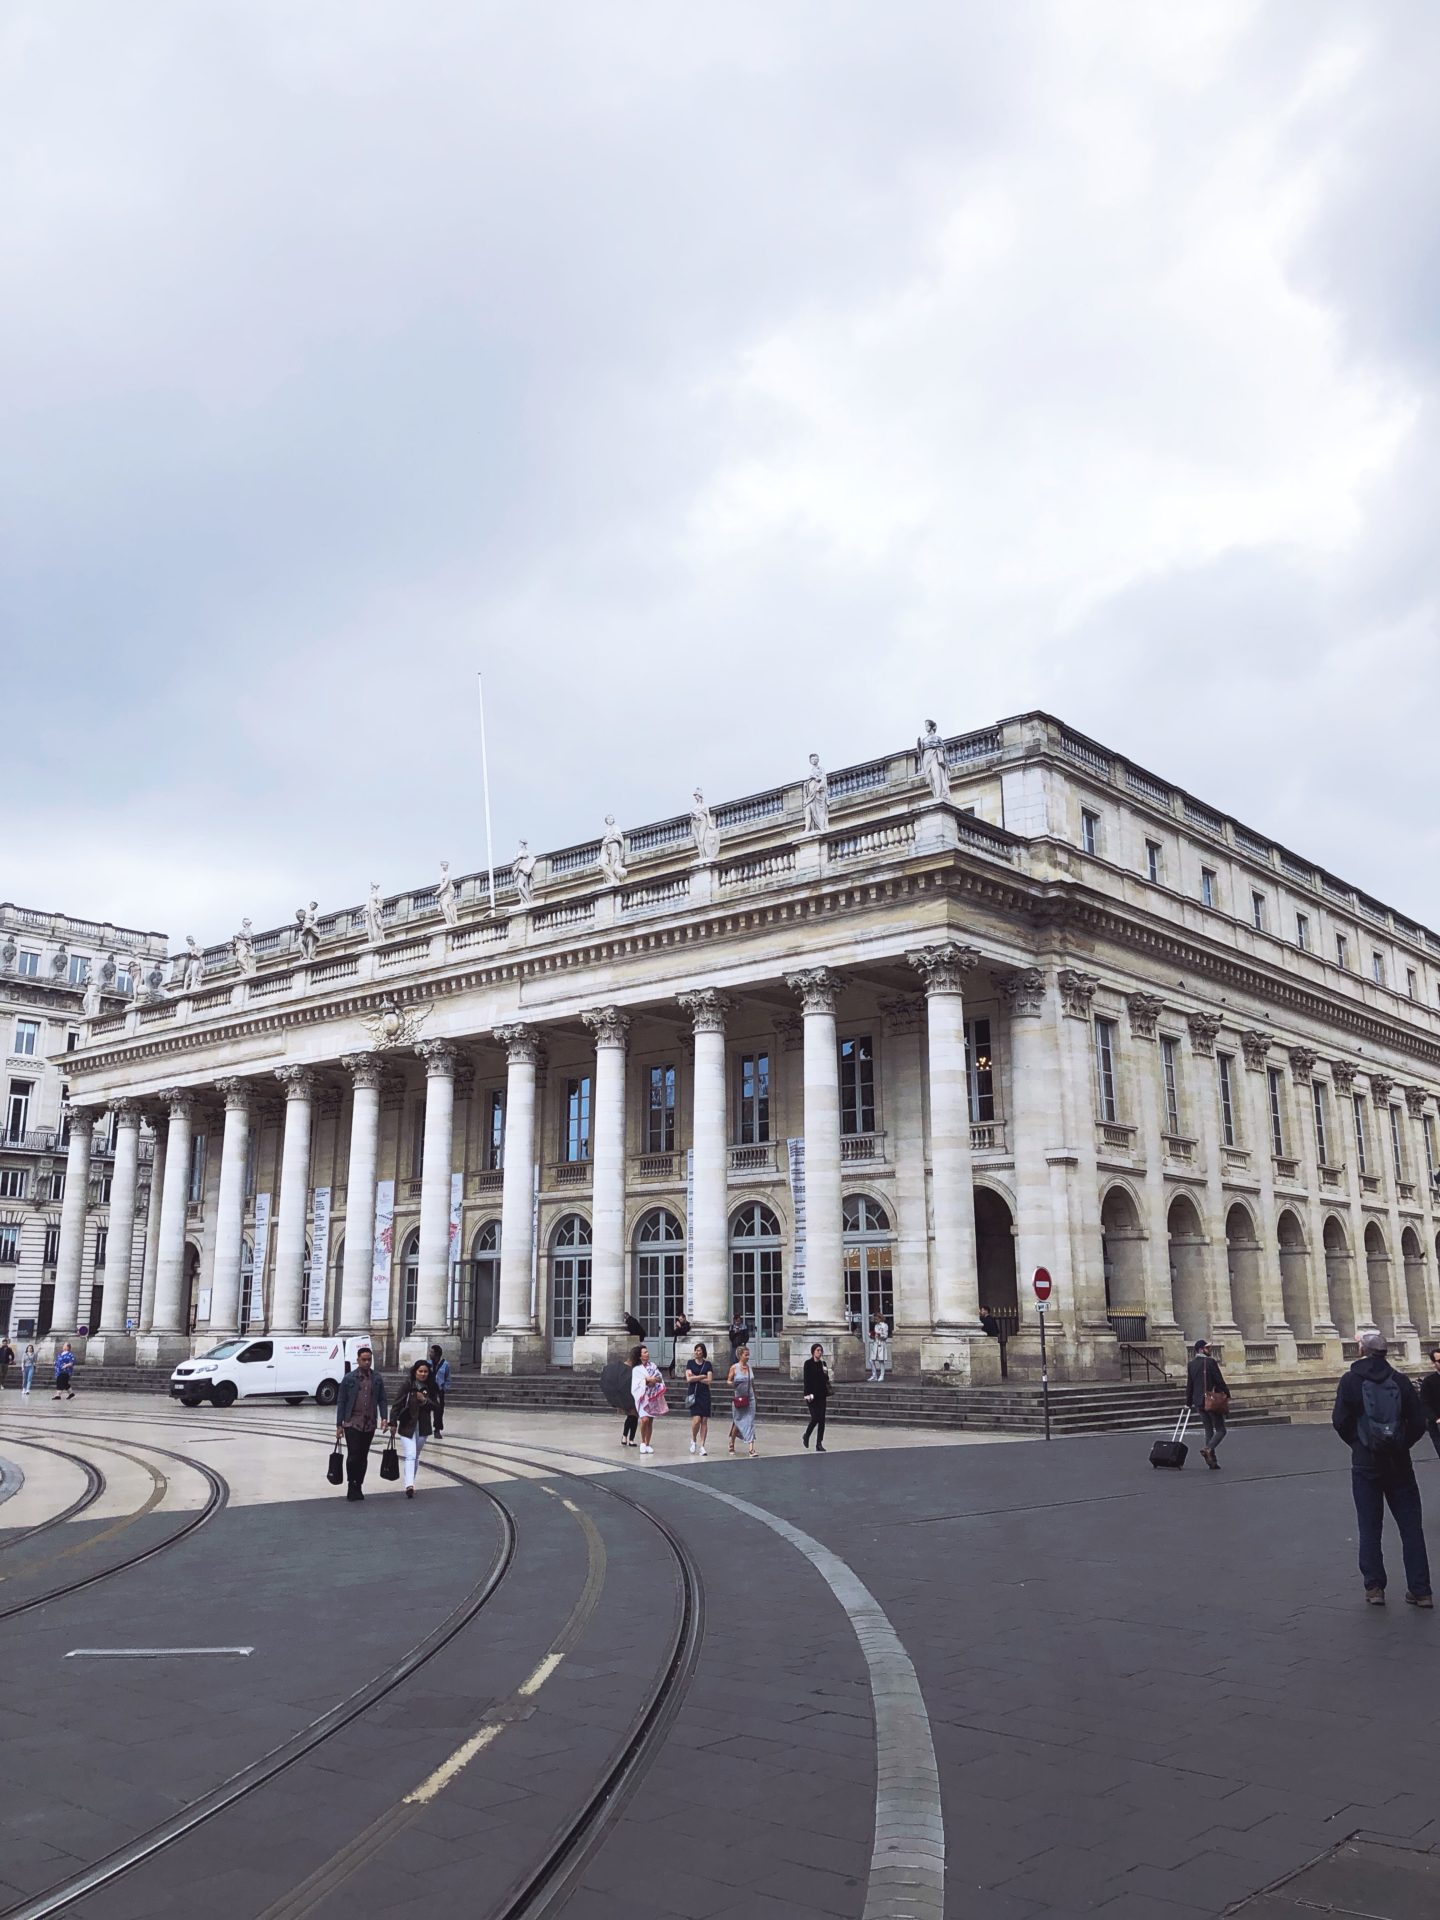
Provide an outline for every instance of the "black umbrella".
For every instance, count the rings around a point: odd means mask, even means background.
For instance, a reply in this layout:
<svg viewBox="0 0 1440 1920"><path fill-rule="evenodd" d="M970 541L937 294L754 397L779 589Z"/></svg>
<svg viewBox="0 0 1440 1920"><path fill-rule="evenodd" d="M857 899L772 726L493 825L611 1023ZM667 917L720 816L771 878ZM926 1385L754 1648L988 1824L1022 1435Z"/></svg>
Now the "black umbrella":
<svg viewBox="0 0 1440 1920"><path fill-rule="evenodd" d="M631 1393L631 1367L622 1360L611 1360L606 1363L599 1376L600 1389L608 1404L617 1410L628 1414L634 1411Z"/></svg>

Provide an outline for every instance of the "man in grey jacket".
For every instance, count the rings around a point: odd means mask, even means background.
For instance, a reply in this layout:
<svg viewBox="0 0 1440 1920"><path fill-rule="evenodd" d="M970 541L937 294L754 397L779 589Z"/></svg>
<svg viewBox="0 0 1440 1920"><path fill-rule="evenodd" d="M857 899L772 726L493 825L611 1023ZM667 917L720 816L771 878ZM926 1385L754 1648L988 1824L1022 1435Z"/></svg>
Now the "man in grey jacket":
<svg viewBox="0 0 1440 1920"><path fill-rule="evenodd" d="M377 1429L388 1420L388 1404L383 1378L373 1370L373 1351L367 1343L357 1349L355 1368L342 1377L337 1394L337 1441L343 1439L346 1449L347 1500L362 1500L370 1449Z"/></svg>

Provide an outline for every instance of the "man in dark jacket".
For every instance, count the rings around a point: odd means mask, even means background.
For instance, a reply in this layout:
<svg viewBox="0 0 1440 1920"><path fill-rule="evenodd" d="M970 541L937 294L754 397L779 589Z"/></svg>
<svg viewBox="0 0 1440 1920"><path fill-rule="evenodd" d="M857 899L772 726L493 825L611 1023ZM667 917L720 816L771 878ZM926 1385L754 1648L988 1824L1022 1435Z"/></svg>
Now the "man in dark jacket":
<svg viewBox="0 0 1440 1920"><path fill-rule="evenodd" d="M1440 1455L1440 1346L1430 1353L1432 1371L1421 1380L1419 1391L1426 1417L1427 1428L1436 1451Z"/></svg>
<svg viewBox="0 0 1440 1920"><path fill-rule="evenodd" d="M809 1422L802 1437L803 1445L809 1447L812 1431L816 1433L816 1453L826 1451L824 1444L827 1406L830 1383L828 1369L825 1363L823 1346L819 1342L812 1344L809 1357L803 1365L803 1393L809 1416Z"/></svg>
<svg viewBox="0 0 1440 1920"><path fill-rule="evenodd" d="M1359 1528L1359 1564L1368 1604L1385 1605L1386 1577L1382 1552L1383 1513L1387 1504L1400 1533L1407 1584L1406 1602L1427 1609L1434 1607L1423 1529L1421 1503L1410 1451L1426 1430L1425 1412L1412 1382L1388 1364L1386 1337L1375 1331L1360 1336L1361 1355L1339 1382L1332 1418L1333 1427L1352 1450L1352 1488Z"/></svg>
<svg viewBox="0 0 1440 1920"><path fill-rule="evenodd" d="M373 1370L373 1352L367 1343L357 1348L355 1368L341 1378L337 1395L337 1440L343 1439L347 1454L346 1466L347 1500L362 1500L369 1453L377 1428L388 1420L388 1405L383 1379Z"/></svg>
<svg viewBox="0 0 1440 1920"><path fill-rule="evenodd" d="M1199 1451L1209 1467L1217 1470L1219 1466L1216 1450L1226 1437L1227 1429L1224 1410L1206 1411L1205 1403L1207 1393L1221 1393L1227 1396L1229 1391L1217 1361L1211 1356L1207 1342L1202 1339L1195 1342L1192 1358L1187 1367L1187 1406L1202 1417L1206 1443Z"/></svg>

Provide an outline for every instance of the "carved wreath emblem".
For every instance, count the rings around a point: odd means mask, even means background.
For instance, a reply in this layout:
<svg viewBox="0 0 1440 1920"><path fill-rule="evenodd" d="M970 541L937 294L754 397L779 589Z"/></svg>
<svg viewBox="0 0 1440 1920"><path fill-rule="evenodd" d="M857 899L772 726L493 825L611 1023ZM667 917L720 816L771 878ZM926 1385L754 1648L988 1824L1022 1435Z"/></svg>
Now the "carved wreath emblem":
<svg viewBox="0 0 1440 1920"><path fill-rule="evenodd" d="M414 1046L419 1032L431 1009L427 1006L416 1008L401 1008L388 999L377 1013L366 1016L365 1024L370 1035L372 1046L378 1051Z"/></svg>

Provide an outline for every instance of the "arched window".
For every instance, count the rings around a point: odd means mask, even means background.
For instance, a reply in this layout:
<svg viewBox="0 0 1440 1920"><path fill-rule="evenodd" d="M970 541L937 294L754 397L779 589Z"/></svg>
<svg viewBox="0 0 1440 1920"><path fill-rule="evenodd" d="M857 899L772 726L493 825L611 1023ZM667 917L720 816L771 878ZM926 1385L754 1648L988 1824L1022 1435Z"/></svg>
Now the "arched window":
<svg viewBox="0 0 1440 1920"><path fill-rule="evenodd" d="M472 1247L472 1257L477 1259L490 1255L498 1255L500 1248L500 1220L492 1219L481 1224L475 1236Z"/></svg>
<svg viewBox="0 0 1440 1920"><path fill-rule="evenodd" d="M650 1337L666 1337L685 1304L685 1238L679 1222L666 1208L654 1208L642 1216L635 1233L634 1274L635 1312Z"/></svg>
<svg viewBox="0 0 1440 1920"><path fill-rule="evenodd" d="M588 1332L591 1311L591 1231L589 1223L580 1215L568 1215L556 1226L551 1241L551 1340L552 1356L558 1364L570 1364L573 1357L573 1341Z"/></svg>
<svg viewBox="0 0 1440 1920"><path fill-rule="evenodd" d="M458 1269L459 1303L459 1341L461 1352L478 1364L482 1359L483 1340L494 1331L498 1319L500 1252L500 1220L493 1218L482 1223L473 1236L470 1260Z"/></svg>
<svg viewBox="0 0 1440 1920"><path fill-rule="evenodd" d="M244 1333L250 1327L254 1313L255 1260L253 1239L245 1235L242 1239L240 1266L239 1332Z"/></svg>
<svg viewBox="0 0 1440 1920"><path fill-rule="evenodd" d="M402 1337L408 1336L414 1329L418 1316L418 1266L419 1232L417 1227L408 1236L402 1249L403 1300L402 1323Z"/></svg>
<svg viewBox="0 0 1440 1920"><path fill-rule="evenodd" d="M864 1194L851 1194L844 1197L842 1208L843 1255L846 1314L852 1328L867 1336L872 1321L881 1317L894 1328L893 1282L893 1236L890 1215L878 1201Z"/></svg>
<svg viewBox="0 0 1440 1920"><path fill-rule="evenodd" d="M762 1203L753 1202L738 1210L731 1221L731 1259L732 1313L742 1313L755 1328L761 1339L776 1337L783 1327L783 1256L779 1223L774 1213Z"/></svg>

